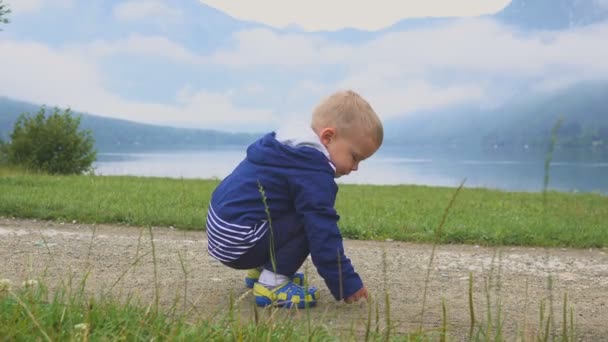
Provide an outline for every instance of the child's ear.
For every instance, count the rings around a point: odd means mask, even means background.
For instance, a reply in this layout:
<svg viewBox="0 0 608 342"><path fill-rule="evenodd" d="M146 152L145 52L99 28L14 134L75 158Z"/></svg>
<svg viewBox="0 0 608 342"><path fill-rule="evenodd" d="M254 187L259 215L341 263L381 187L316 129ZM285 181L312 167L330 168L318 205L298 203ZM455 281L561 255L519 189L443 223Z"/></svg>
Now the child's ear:
<svg viewBox="0 0 608 342"><path fill-rule="evenodd" d="M335 129L330 127L326 128L324 128L320 133L320 139L323 145L328 145L335 136Z"/></svg>

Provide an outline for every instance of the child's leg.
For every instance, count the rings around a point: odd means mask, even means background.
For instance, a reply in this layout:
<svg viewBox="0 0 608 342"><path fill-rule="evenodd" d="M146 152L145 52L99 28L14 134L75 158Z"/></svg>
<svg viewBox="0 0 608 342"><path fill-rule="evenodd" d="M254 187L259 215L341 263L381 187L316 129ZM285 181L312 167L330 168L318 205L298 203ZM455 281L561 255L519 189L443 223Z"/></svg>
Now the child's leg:
<svg viewBox="0 0 608 342"><path fill-rule="evenodd" d="M294 217L286 217L273 223L273 241L268 241L267 247L269 252L269 257L260 276L259 281L263 285L271 287L280 285L288 281L302 265L309 253L308 241L305 234L302 222Z"/></svg>
<svg viewBox="0 0 608 342"><path fill-rule="evenodd" d="M302 265L309 253L308 241L303 233L292 237L291 240L287 241L275 248L274 259L274 263L271 254L271 259L265 264L264 269L261 273L259 278L259 282L264 285L270 287L274 287L282 284L288 281Z"/></svg>
<svg viewBox="0 0 608 342"><path fill-rule="evenodd" d="M256 299L256 304L260 306L274 305L291 307L296 306L300 308L310 307L315 305L318 297L316 288L298 286L294 277L298 276L298 283L304 284L303 274L294 274L301 266L310 252L307 238L305 234L303 223L297 216L292 217L284 217L273 221L272 228L272 233L268 232L262 241L255 246L266 255L266 261L258 282L253 284L253 293Z"/></svg>
<svg viewBox="0 0 608 342"><path fill-rule="evenodd" d="M252 269L262 267L268 270L274 270L271 260L272 254L276 263L276 273L288 276L293 275L301 266L309 253L308 241L305 234L303 223L296 215L292 216L278 218L272 221L272 225L257 243L237 260L233 262L225 263L228 266L237 269ZM275 253L270 253L272 249Z"/></svg>
<svg viewBox="0 0 608 342"><path fill-rule="evenodd" d="M302 229L301 234L292 235L287 239L275 241L274 256L274 263L271 258L264 264L264 269L279 274L289 276L293 275L302 265L310 252L307 238Z"/></svg>

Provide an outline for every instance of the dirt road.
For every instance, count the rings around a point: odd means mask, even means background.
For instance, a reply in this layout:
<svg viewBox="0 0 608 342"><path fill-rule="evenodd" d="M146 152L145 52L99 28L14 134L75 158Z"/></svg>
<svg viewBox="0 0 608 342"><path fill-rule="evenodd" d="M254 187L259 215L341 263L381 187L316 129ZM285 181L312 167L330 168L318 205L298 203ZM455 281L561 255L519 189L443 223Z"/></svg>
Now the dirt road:
<svg viewBox="0 0 608 342"><path fill-rule="evenodd" d="M484 323L486 318L487 296L486 284L490 283L491 311L496 318L496 300L500 299L505 335L514 340L516 331L524 331L532 337L538 328L540 303L544 300L548 307L552 297L556 332L560 333L564 293L568 294L569 304L573 307L578 339L586 341L608 341L608 250L585 250L503 247L499 249L474 246L451 245L438 246L431 269L423 324L428 331L441 326L441 301L445 300L450 334L453 340L461 340L467 336L470 321L468 295L469 273L474 277L474 300L477 319ZM120 279L112 291L116 294L140 294L148 303L154 296L155 285L151 240L148 230L134 227L44 222L0 218L0 279L10 279L15 285L32 278L41 279L52 288L72 276L74 280L82 280L87 269L91 272L87 284L87 290L97 294L108 289ZM206 253L206 235L202 232L188 232L167 228L152 228L161 303L168 306L187 291L188 307L194 306L196 312L206 317L226 310L232 294L246 315L250 314L253 298L243 286L243 272L231 270L212 260ZM384 294L388 291L390 298L390 318L396 332L411 331L419 327L425 282L432 246L395 242L346 241L347 253L377 301L382 325L386 322ZM320 303L311 312L314 319L328 326L343 329L361 329L367 318L368 306L364 303L349 305L335 302L311 264L307 262L305 269L310 277L310 283L320 288Z"/></svg>

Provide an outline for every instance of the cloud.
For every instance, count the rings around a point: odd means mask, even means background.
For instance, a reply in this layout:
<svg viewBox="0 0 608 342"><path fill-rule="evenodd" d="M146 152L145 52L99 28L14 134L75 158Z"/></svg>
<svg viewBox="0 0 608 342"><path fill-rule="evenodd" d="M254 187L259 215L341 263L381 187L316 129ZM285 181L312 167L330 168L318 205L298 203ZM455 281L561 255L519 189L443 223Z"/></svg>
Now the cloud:
<svg viewBox="0 0 608 342"><path fill-rule="evenodd" d="M504 85L525 82L536 83L535 89L553 89L588 79L608 78L608 44L601 43L608 34L608 22L570 30L524 33L516 31L491 19L465 19L434 27L383 34L368 42L348 45L334 42L312 34L282 34L266 29L258 29L235 33L234 46L225 48L204 59L215 66L244 70L257 69L280 70L298 76L309 77L298 83L308 82L317 86L299 89L305 99L318 94L317 89L353 88L370 95L388 118L423 110L436 109L456 104L471 103L496 105L509 97L504 91L517 92ZM329 74L333 75L329 81L322 77Z"/></svg>
<svg viewBox="0 0 608 342"><path fill-rule="evenodd" d="M93 58L102 58L118 56L133 56L145 58L165 59L175 63L198 64L202 64L204 60L181 45L171 41L163 36L145 36L138 34L131 34L129 37L113 41L96 41L84 46L80 45L69 47L73 52L87 55Z"/></svg>
<svg viewBox="0 0 608 342"><path fill-rule="evenodd" d="M158 0L130 0L116 5L113 10L114 17L119 20L129 21L133 20L148 19L152 17L167 19L173 19L180 18L182 14L179 10L169 6L164 1Z"/></svg>
<svg viewBox="0 0 608 342"><path fill-rule="evenodd" d="M21 0L14 3L9 4L9 9L16 14L20 14L28 12L37 10L43 7L45 1L43 0Z"/></svg>
<svg viewBox="0 0 608 342"><path fill-rule="evenodd" d="M163 104L148 102L136 102L108 96L106 103L96 103L94 109L103 109L105 113L116 113L112 116L119 117L128 116L130 120L157 124L191 128L199 128L218 129L230 131L236 130L247 131L261 127L260 122L266 122L277 119L271 110L245 108L234 105L229 94L212 92L205 90L185 93L181 90L176 104Z"/></svg>
<svg viewBox="0 0 608 342"><path fill-rule="evenodd" d="M4 40L0 40L0 63L3 67L3 75L0 79L0 93L10 98L15 98L52 106L69 107L73 110L149 123L164 124L169 123L180 126L207 128L230 129L237 123L245 127L276 119L271 110L245 108L234 105L230 94L199 89L184 88L177 92L174 103L166 104L149 101L144 102L129 100L111 92L106 88L102 70L91 60L65 50L56 50L37 43L23 43Z"/></svg>
<svg viewBox="0 0 608 342"><path fill-rule="evenodd" d="M232 41L206 55L201 55L165 36L133 33L115 40L107 39L53 49L43 44L0 40L0 62L3 72L0 82L0 94L39 103L64 106L93 113L152 123L170 123L184 126L252 130L262 125L277 126L287 119L308 115L319 100L337 89L351 88L365 96L384 119L457 105L498 104L506 99L523 84L536 91L551 91L587 79L608 79L608 44L602 44L608 34L608 22L564 31L520 32L489 19L467 19L410 31L383 33L368 41L356 43L337 42L320 34L284 33L261 28L234 33ZM142 14L155 15L165 3L133 1L115 7L115 14L125 20L143 19ZM141 65L136 79L129 79L132 75L120 71ZM134 85L120 94L111 90L110 85ZM151 83L157 93L169 94L161 101L148 93ZM164 70L146 75L146 65L160 66Z"/></svg>
<svg viewBox="0 0 608 342"><path fill-rule="evenodd" d="M237 123L244 127L249 124L257 124L278 119L271 110L263 109L253 109L240 107L235 105L231 97L235 94L230 92L224 93L216 93L205 90L194 91L186 87L180 90L177 97L179 107L187 113L193 113L191 115L195 122L203 122L209 125L227 127L233 126Z"/></svg>
<svg viewBox="0 0 608 342"><path fill-rule="evenodd" d="M200 0L237 18L264 23L276 27L284 27L293 23L310 31L327 30L338 30L348 26L366 30L376 30L384 28L404 18L420 17L469 17L497 12L508 4L511 0L461 0L457 1L431 0L420 1L412 0L399 1L391 0L362 1L340 0L325 1L321 0L296 1L270 0L244 1L240 0Z"/></svg>
<svg viewBox="0 0 608 342"><path fill-rule="evenodd" d="M95 64L75 56L50 49L42 44L32 43L22 43L0 40L0 48L3 52L0 56L0 63L3 67L3 75L0 79L0 93L10 97L32 100L41 103L64 105L70 105L68 99L76 94L83 101L102 92L99 86L101 82L100 72Z"/></svg>
<svg viewBox="0 0 608 342"><path fill-rule="evenodd" d="M378 114L384 120L428 110L435 110L455 105L475 103L485 103L492 94L487 81L481 81L475 82L471 80L454 81L441 84L434 84L426 72L402 74L395 65L370 63L366 68L354 68L348 72L347 76L333 86L338 89L354 89L367 99Z"/></svg>
<svg viewBox="0 0 608 342"><path fill-rule="evenodd" d="M486 94L483 88L477 85L462 85L443 87L436 87L424 81L416 81L398 88L388 90L384 89L379 91L368 91L368 97L384 120L387 119L401 116L405 113L411 113L429 110L434 110L444 108L453 105L481 102Z"/></svg>
<svg viewBox="0 0 608 342"><path fill-rule="evenodd" d="M591 68L603 72L607 72L608 60L608 44L599 44L608 33L608 23L581 28L570 31L544 32L527 34L519 33L490 19L468 19L437 27L384 34L367 43L349 46L326 40L315 35L293 34L279 34L267 29L257 29L235 33L235 46L215 53L206 60L210 63L237 68L270 65L288 68L311 66L344 65L353 70L363 68L370 64L389 65L392 71L401 74L417 74L448 69L471 72L488 73L514 73L524 77L543 74L558 67L587 69Z"/></svg>
<svg viewBox="0 0 608 342"><path fill-rule="evenodd" d="M53 7L68 8L73 6L75 0L17 0L9 2L8 6L15 15L27 14L28 12L32 12L41 10L45 8Z"/></svg>
<svg viewBox="0 0 608 342"><path fill-rule="evenodd" d="M206 62L221 65L240 68L247 68L257 66L279 66L293 69L306 66L342 63L343 59L354 49L345 45L330 42L320 37L301 34L279 34L267 29L254 29L235 33L235 47L229 50L220 50L206 58Z"/></svg>
<svg viewBox="0 0 608 342"><path fill-rule="evenodd" d="M603 8L608 9L608 0L594 0L596 4L597 4Z"/></svg>

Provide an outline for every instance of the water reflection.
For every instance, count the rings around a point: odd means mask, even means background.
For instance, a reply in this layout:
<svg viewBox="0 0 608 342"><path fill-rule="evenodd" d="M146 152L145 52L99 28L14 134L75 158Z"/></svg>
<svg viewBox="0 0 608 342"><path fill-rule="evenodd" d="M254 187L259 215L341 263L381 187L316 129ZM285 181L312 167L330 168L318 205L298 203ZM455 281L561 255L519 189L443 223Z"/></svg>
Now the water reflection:
<svg viewBox="0 0 608 342"><path fill-rule="evenodd" d="M377 184L414 184L438 186L457 186L466 177L466 187L482 187L514 191L541 191L545 172L545 155L537 151L518 154L504 151L458 151L451 149L428 149L384 148L375 155L361 164L358 172L338 179L338 183ZM128 154L124 153L100 154L95 165L97 175L130 175L181 178L223 178L245 157L245 151L241 149L227 149L190 152L173 152ZM550 177L549 188L562 191L597 192L608 194L608 156L604 159L595 157L587 160L581 159L581 154L560 152L555 155L550 167Z"/></svg>

